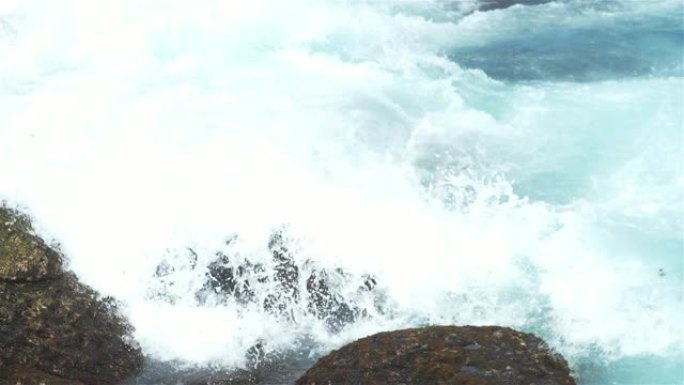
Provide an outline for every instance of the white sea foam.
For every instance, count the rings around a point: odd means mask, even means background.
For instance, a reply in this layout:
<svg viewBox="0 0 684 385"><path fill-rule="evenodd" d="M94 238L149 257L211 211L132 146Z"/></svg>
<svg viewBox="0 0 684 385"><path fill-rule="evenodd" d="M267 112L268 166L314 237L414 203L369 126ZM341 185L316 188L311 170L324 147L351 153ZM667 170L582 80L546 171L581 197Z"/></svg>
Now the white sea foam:
<svg viewBox="0 0 684 385"><path fill-rule="evenodd" d="M422 1L380 2L349 1L228 2L97 2L73 1L51 4L37 1L3 2L0 11L0 197L29 210L42 234L60 241L72 268L83 281L123 302L145 352L160 359L242 366L248 348L266 340L268 349L283 349L307 334L328 348L377 330L426 323L504 324L540 333L576 364L594 348L612 359L643 355L681 355L682 333L682 135L682 78L622 79L597 83L553 83L509 84L490 79L481 70L465 70L445 58L447 50L512 33L524 35L532 24L590 26L607 18L617 23L678 8L676 3L600 8L563 3L468 14L474 6ZM229 252L242 258L269 263L268 237L283 226L296 248L295 260L375 276L392 309L334 334L302 307L294 324L252 306L211 306L198 304L194 294L203 286L205 269L229 236L238 235ZM153 298L155 266L165 257L174 264L173 305ZM180 255L190 246L200 258L192 269ZM341 291L352 297L357 281Z"/></svg>

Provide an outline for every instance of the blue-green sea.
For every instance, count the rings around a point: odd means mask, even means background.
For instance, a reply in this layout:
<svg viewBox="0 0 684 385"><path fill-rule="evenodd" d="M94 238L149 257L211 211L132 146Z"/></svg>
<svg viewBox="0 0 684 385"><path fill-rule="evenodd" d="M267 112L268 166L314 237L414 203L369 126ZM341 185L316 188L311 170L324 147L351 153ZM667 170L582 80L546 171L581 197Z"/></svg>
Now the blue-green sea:
<svg viewBox="0 0 684 385"><path fill-rule="evenodd" d="M190 366L245 367L250 348L258 344L267 353L300 350L314 358L359 337L385 330L429 324L503 325L538 334L567 359L580 385L684 384L684 3L680 0L213 0L87 1L7 0L0 2L0 199L31 213L41 236L58 241L79 279L121 302L144 352L155 360ZM267 311L255 301L197 296L219 251L237 266L262 266L256 275L276 270L268 244L276 232L300 271L338 271L328 282L337 300L353 305L362 315L337 327L310 311L303 299L289 298L277 283L245 273L256 299L278 298L282 312ZM359 294L359 277L372 276L378 283L372 294ZM306 293L306 274L292 284Z"/></svg>

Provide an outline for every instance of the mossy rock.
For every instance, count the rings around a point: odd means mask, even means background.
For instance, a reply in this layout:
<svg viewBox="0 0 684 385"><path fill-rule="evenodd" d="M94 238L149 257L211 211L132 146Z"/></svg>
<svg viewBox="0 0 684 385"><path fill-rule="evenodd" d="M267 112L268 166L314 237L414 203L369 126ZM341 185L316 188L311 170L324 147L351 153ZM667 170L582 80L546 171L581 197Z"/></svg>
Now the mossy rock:
<svg viewBox="0 0 684 385"><path fill-rule="evenodd" d="M547 385L575 385L566 362L561 356L550 350L544 341L533 335L502 327L492 326L477 327L473 326L433 326L429 327L380 333L349 344L321 359L297 381L296 385L440 385L517 385L524 384Z"/></svg>
<svg viewBox="0 0 684 385"><path fill-rule="evenodd" d="M99 299L96 292L78 282L73 274L65 273L61 278L33 283L0 283L0 366L5 362L36 368L57 376L76 380L89 384L115 384L139 370L142 365L142 354L135 344L128 341L132 329L118 313L114 301L106 299Z"/></svg>
<svg viewBox="0 0 684 385"><path fill-rule="evenodd" d="M35 236L29 218L0 204L0 384L81 384L97 385L117 384L140 371L143 363L143 356L138 346L131 338L132 328L119 313L114 300L100 297L95 291L79 282L74 274L62 271L61 255Z"/></svg>
<svg viewBox="0 0 684 385"><path fill-rule="evenodd" d="M61 256L41 239L35 235L29 218L24 214L0 204L0 280L17 281L34 281L59 276L61 269Z"/></svg>

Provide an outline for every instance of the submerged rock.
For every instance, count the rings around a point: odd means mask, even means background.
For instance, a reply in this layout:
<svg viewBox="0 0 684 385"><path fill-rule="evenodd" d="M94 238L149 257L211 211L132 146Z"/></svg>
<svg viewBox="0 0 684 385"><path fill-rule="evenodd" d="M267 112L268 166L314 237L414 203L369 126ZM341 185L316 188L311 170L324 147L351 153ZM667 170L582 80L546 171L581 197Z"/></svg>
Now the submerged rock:
<svg viewBox="0 0 684 385"><path fill-rule="evenodd" d="M478 6L478 10L483 11L488 11L507 8L511 7L515 5L538 5L548 3L554 0L480 0Z"/></svg>
<svg viewBox="0 0 684 385"><path fill-rule="evenodd" d="M45 384L77 383L90 384L116 384L141 369L143 359L141 351L130 338L131 326L118 314L114 300L107 298L100 298L94 290L78 282L76 275L62 271L62 256L34 234L29 219L25 216L0 204L0 297L0 383Z"/></svg>
<svg viewBox="0 0 684 385"><path fill-rule="evenodd" d="M338 332L346 326L360 319L368 318L368 310L360 306L355 305L354 299L370 296L375 304L375 309L380 312L384 310L380 304L379 293L374 292L377 283L374 277L369 275L354 277L340 269L314 269L310 272L306 281L307 301L307 308L309 312L325 322L328 330L332 332ZM355 295L350 298L343 296L343 286L350 282L356 282Z"/></svg>
<svg viewBox="0 0 684 385"><path fill-rule="evenodd" d="M124 383L124 385L166 385L170 384L181 385L290 385L311 366L312 361L308 354L294 352L282 353L268 357L256 364L248 364L245 368L235 369L216 367L189 367L180 362L172 362L150 361L140 375L136 378Z"/></svg>
<svg viewBox="0 0 684 385"><path fill-rule="evenodd" d="M324 357L296 381L296 385L423 385L427 384L444 385L517 385L525 384L546 385L575 385L566 361L559 355L550 350L544 341L531 334L518 332L509 328L493 326L478 327L472 326L433 326L429 327L381 333L355 341Z"/></svg>
<svg viewBox="0 0 684 385"><path fill-rule="evenodd" d="M297 253L281 231L275 231L268 243L270 259L254 262L230 251L230 247L237 237L231 237L226 242L226 250L216 252L205 266L197 263L198 257L194 251L175 255L173 260L163 260L156 268L157 286L150 291L150 297L173 303L178 298L173 292L176 277L183 279L183 273L204 269L204 284L193 294L200 305L211 306L244 306L259 307L265 312L286 322L296 322L300 319L312 316L322 321L329 332L336 333L358 320L371 317L371 313L381 313L385 312L383 291L378 288L376 279L370 275L355 275L338 268L326 268L307 258L298 258Z"/></svg>

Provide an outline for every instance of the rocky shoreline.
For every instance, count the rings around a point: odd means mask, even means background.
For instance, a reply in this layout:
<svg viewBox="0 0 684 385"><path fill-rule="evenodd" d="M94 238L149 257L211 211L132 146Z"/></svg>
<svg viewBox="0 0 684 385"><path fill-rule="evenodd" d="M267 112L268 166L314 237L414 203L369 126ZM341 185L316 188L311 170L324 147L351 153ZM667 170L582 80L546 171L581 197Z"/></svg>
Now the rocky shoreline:
<svg viewBox="0 0 684 385"><path fill-rule="evenodd" d="M536 336L497 326L433 326L380 333L351 343L327 355L314 364L308 356L292 354L265 360L251 370L229 372L203 369L181 370L174 364L149 361L132 337L132 328L117 309L116 300L103 298L93 290L79 282L74 274L64 270L63 257L58 249L36 236L29 217L3 203L0 207L0 385L99 385L120 384L137 385L174 384L197 385L321 385L326 384L409 385L444 384L499 385L531 384L540 385L574 385L567 362ZM332 321L353 322L354 309L336 298L330 291L320 271L313 271L317 274L307 278L307 289L314 300L310 307L315 314L330 318L331 330L341 326ZM211 287L213 293L246 294L247 290L238 290L233 281L237 271L223 269L224 265L215 265L208 273L216 287ZM288 288L289 279L302 273L287 259L287 251L277 242L270 245L280 264L273 279ZM281 299L263 303L267 309L287 310ZM365 277L361 288L372 291L375 278ZM340 309L348 311L338 318Z"/></svg>

